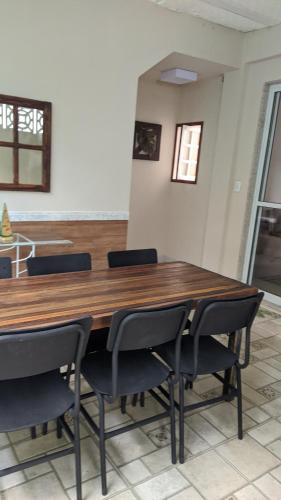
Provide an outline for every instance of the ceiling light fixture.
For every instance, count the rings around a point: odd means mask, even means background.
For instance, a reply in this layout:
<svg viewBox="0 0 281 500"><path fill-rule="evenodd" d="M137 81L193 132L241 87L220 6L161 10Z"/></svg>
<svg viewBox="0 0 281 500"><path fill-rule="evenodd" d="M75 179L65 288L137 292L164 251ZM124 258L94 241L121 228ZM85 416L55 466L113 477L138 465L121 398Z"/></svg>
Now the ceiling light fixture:
<svg viewBox="0 0 281 500"><path fill-rule="evenodd" d="M161 81L180 85L183 84L187 84L185 83L197 81L198 75L196 72L184 69L176 68L172 69L166 70L165 71L161 71L160 80Z"/></svg>

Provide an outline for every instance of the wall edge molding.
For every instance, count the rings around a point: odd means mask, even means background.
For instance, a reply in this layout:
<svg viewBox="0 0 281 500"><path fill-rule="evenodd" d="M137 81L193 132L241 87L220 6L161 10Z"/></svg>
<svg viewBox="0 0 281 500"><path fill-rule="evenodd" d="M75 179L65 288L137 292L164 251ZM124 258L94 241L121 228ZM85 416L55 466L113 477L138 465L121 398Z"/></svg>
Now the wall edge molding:
<svg viewBox="0 0 281 500"><path fill-rule="evenodd" d="M119 220L129 220L129 213L126 211L39 211L9 211L10 218L12 222L45 221L69 221L90 220L94 221Z"/></svg>

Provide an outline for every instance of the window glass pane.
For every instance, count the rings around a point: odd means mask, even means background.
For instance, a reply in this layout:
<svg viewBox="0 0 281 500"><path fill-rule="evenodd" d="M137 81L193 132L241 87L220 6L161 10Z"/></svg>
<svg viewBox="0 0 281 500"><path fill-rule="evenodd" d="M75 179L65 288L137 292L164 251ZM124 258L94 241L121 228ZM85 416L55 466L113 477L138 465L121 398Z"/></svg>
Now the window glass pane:
<svg viewBox="0 0 281 500"><path fill-rule="evenodd" d="M19 143L25 144L38 145L42 145L43 135L43 111L33 108L22 107L18 107L18 137Z"/></svg>
<svg viewBox="0 0 281 500"><path fill-rule="evenodd" d="M182 180L190 182L196 182L198 157L200 140L201 130L201 124L196 125L182 125L182 137L179 154L179 164L177 176L177 180Z"/></svg>
<svg viewBox="0 0 281 500"><path fill-rule="evenodd" d="M265 208L259 210L258 220L259 224L259 230L253 274L253 284L259 288L275 295L281 296L281 209Z"/></svg>
<svg viewBox="0 0 281 500"><path fill-rule="evenodd" d="M42 151L33 150L27 149L19 149L19 184L30 184L41 185L43 181L42 176L43 171L42 162Z"/></svg>
<svg viewBox="0 0 281 500"><path fill-rule="evenodd" d="M0 147L0 183L13 183L14 178L13 173L13 152L12 148L6 147Z"/></svg>
<svg viewBox="0 0 281 500"><path fill-rule="evenodd" d="M13 105L3 104L0 103L0 141L9 141L9 142L13 141L13 124L14 120L13 111Z"/></svg>
<svg viewBox="0 0 281 500"><path fill-rule="evenodd" d="M279 107L277 115L276 124L273 142L271 154L269 164L268 176L267 177L265 194L264 201L271 202L281 203L281 106L279 103Z"/></svg>

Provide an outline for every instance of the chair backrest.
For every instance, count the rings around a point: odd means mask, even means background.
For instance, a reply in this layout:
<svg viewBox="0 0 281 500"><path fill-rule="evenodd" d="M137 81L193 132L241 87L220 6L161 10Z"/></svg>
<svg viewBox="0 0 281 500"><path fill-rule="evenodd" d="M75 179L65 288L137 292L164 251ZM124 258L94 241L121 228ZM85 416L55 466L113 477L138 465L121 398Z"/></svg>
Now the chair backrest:
<svg viewBox="0 0 281 500"><path fill-rule="evenodd" d="M21 331L6 332L0 331L0 380L8 380L28 377L52 371L69 364L74 363L80 367L81 360L85 353L92 323L92 317L85 317L60 325L56 325L48 328L32 329Z"/></svg>
<svg viewBox="0 0 281 500"><path fill-rule="evenodd" d="M29 276L52 274L92 270L90 253L77 253L75 254L53 255L50 256L34 257L27 259L27 270Z"/></svg>
<svg viewBox="0 0 281 500"><path fill-rule="evenodd" d="M255 317L264 294L259 292L257 295L243 298L233 299L205 299L199 301L190 328L190 334L198 336L231 333L244 328L250 328Z"/></svg>
<svg viewBox="0 0 281 500"><path fill-rule="evenodd" d="M149 264L153 264L158 262L157 250L152 248L153 249L139 249L135 250L113 251L108 253L108 263L110 268L114 267L133 266Z"/></svg>
<svg viewBox="0 0 281 500"><path fill-rule="evenodd" d="M201 336L207 336L221 334L231 334L245 329L245 345L244 362L239 364L240 368L244 368L249 365L250 349L250 332L252 324L257 313L264 294L260 292L256 295L244 298L232 299L206 299L199 301L190 327L190 335L194 336L193 351L193 368L192 379L196 379L198 368L198 356L200 349L200 345L199 341ZM234 350L239 356L241 337L239 335L237 346L234 346ZM232 348L230 342L228 348Z"/></svg>
<svg viewBox="0 0 281 500"><path fill-rule="evenodd" d="M113 316L107 343L107 350L112 351L112 390L114 399L118 394L118 356L120 351L130 351L150 348L171 341L176 340L175 359L179 368L181 336L186 324L187 319L192 307L193 301L186 301L186 302L167 307L150 309L140 309L117 311Z"/></svg>
<svg viewBox="0 0 281 500"><path fill-rule="evenodd" d="M0 257L0 279L11 278L12 276L12 262L10 257Z"/></svg>

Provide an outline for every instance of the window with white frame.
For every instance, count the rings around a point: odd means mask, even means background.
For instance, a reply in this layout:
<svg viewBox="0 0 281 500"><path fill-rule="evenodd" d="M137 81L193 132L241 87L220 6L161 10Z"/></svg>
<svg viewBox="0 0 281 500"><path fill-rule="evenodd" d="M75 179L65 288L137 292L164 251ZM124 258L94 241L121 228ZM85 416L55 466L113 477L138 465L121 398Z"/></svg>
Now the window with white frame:
<svg viewBox="0 0 281 500"><path fill-rule="evenodd" d="M176 127L175 143L172 173L172 181L177 182L195 183L197 182L200 153L202 138L203 122L193 122L191 123L187 123L177 124Z"/></svg>

